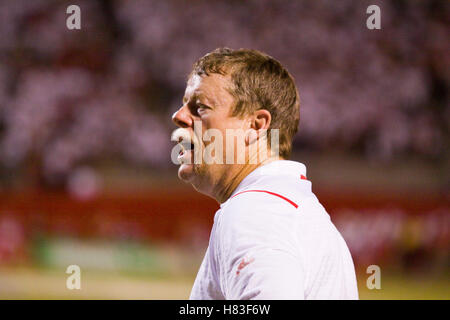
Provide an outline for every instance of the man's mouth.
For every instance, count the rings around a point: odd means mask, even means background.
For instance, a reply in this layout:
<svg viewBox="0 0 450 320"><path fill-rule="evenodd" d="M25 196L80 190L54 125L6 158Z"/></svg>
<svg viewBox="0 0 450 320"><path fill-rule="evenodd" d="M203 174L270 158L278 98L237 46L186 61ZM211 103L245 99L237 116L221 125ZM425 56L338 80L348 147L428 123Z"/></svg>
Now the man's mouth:
<svg viewBox="0 0 450 320"><path fill-rule="evenodd" d="M193 163L194 140L189 131L183 128L177 128L172 134L171 140L177 143L179 150L177 160L179 164L189 164Z"/></svg>
<svg viewBox="0 0 450 320"><path fill-rule="evenodd" d="M178 144L180 145L180 149L178 157L179 160L185 156L188 152L192 152L194 149L194 145L192 142L186 141L180 141Z"/></svg>

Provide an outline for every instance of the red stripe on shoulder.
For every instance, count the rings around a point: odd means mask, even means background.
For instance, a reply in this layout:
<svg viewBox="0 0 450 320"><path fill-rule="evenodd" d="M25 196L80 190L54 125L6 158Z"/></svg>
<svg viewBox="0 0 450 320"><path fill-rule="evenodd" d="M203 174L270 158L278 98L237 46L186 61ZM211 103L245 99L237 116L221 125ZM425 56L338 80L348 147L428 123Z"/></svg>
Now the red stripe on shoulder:
<svg viewBox="0 0 450 320"><path fill-rule="evenodd" d="M298 208L298 205L294 202L287 198L279 194L272 192L264 190L247 190L238 193L232 196L230 199L233 198L238 195L249 192L260 192L270 194L278 197L286 201L292 205L296 208Z"/></svg>

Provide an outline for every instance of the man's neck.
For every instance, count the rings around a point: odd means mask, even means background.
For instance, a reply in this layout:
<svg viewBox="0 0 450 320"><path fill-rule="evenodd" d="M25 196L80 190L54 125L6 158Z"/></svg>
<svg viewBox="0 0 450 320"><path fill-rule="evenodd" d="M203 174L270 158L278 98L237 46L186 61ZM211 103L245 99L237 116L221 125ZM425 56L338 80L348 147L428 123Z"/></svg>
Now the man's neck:
<svg viewBox="0 0 450 320"><path fill-rule="evenodd" d="M244 179L246 177L253 171L257 168L264 165L277 160L281 160L281 157L270 157L259 163L255 164L246 163L239 166L235 166L233 170L223 180L219 182L214 191L213 196L216 200L220 204L225 202Z"/></svg>

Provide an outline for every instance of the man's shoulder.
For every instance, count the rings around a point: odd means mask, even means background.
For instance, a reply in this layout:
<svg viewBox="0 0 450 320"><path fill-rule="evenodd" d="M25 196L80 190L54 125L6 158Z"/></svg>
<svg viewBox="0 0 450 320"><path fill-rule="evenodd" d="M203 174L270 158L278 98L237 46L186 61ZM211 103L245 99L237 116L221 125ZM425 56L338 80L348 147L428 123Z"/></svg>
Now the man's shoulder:
<svg viewBox="0 0 450 320"><path fill-rule="evenodd" d="M221 207L222 220L227 227L239 228L241 227L263 229L271 226L273 227L283 222L283 228L285 228L298 218L298 212L301 202L301 196L287 192L287 189L277 187L273 184L259 184L249 186L243 190L239 190L228 199Z"/></svg>
<svg viewBox="0 0 450 320"><path fill-rule="evenodd" d="M262 212L269 213L273 211L288 211L290 212L298 208L298 197L293 197L279 188L276 188L272 186L267 186L255 185L239 191L232 195L223 206L223 210L229 212L238 212L241 214L250 213L254 213L256 210Z"/></svg>
<svg viewBox="0 0 450 320"><path fill-rule="evenodd" d="M248 186L244 189L236 192L223 204L221 209L228 217L238 220L243 219L248 216L257 219L274 219L285 218L296 219L307 216L316 216L329 217L325 210L311 190L311 182L304 179L297 179L289 177L261 177L257 182Z"/></svg>
<svg viewBox="0 0 450 320"><path fill-rule="evenodd" d="M230 204L237 201L244 203L247 201L254 205L258 204L278 206L298 209L299 203L305 200L305 199L313 196L311 189L311 182L300 178L285 176L260 176L256 182L242 190L238 190L229 200Z"/></svg>
<svg viewBox="0 0 450 320"><path fill-rule="evenodd" d="M298 239L306 236L313 230L328 230L330 222L328 214L311 191L311 183L307 181L277 181L272 180L268 181L260 181L236 192L222 205L218 215L218 222L216 232L216 236L221 243L227 243L223 247L228 249L237 247L241 248L250 246L282 248L294 246L299 243Z"/></svg>
<svg viewBox="0 0 450 320"><path fill-rule="evenodd" d="M265 248L282 248L284 243L294 243L295 235L299 220L298 214L296 215L297 209L290 203L273 195L262 192L245 192L227 201L222 207L218 213L218 222L215 234L216 239L221 245L222 250L229 253L244 248Z"/></svg>

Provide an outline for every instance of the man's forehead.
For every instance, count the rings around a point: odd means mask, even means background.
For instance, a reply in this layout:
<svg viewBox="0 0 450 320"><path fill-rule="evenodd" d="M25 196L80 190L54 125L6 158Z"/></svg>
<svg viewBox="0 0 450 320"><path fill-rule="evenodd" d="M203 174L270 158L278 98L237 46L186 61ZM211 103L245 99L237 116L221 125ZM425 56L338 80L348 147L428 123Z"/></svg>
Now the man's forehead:
<svg viewBox="0 0 450 320"><path fill-rule="evenodd" d="M198 75L192 75L188 80L186 88L184 97L186 98L192 96L197 93L198 94L200 90L201 92L202 77Z"/></svg>
<svg viewBox="0 0 450 320"><path fill-rule="evenodd" d="M229 83L227 77L217 74L211 74L207 76L203 76L195 74L189 78L185 92L183 100L189 99L192 97L198 97L213 98L228 93L227 88Z"/></svg>

